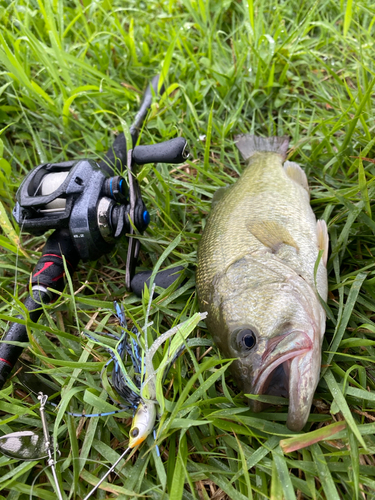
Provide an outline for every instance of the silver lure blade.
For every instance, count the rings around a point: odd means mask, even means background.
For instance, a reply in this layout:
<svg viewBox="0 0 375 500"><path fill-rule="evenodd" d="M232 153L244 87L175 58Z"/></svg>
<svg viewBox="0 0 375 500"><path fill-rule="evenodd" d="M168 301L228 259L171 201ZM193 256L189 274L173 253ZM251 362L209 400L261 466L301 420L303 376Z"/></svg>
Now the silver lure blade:
<svg viewBox="0 0 375 500"><path fill-rule="evenodd" d="M48 457L47 443L43 433L43 431L36 432L30 431L21 431L8 434L0 437L0 452L6 456L11 458L23 460L36 460Z"/></svg>

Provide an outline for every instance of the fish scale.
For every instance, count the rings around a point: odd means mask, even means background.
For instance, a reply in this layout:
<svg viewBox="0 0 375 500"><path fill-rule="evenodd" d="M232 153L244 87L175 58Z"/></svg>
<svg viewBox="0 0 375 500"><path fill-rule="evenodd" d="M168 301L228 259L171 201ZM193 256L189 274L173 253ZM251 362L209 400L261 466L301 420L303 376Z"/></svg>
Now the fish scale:
<svg viewBox="0 0 375 500"><path fill-rule="evenodd" d="M328 249L328 235L324 221L317 222L311 207L306 176L297 164L284 161L288 143L286 138L263 139L252 136L241 136L237 145L248 164L242 175L232 186L220 189L214 196L212 210L204 230L198 251L197 288L201 309L208 312L206 323L215 342L225 357L236 358L231 367L235 380L246 393L274 394L279 391L288 393L290 400L287 426L294 430L300 430L307 420L314 391L319 378L322 339L325 328L325 314L318 295L325 300L327 296L327 274L325 265ZM318 267L315 281L314 268L321 249L323 256ZM262 410L262 405L258 402L252 404L255 411Z"/></svg>
<svg viewBox="0 0 375 500"><path fill-rule="evenodd" d="M293 223L297 231L297 243L303 256L299 261L301 272L306 272L306 276L310 280L315 263L316 257L310 249L309 241L316 238L316 219L311 210L310 205L306 202L308 195L304 189L286 176L279 156L271 153L266 155L254 164L247 168L240 179L232 186L226 189L219 203L217 203L207 223L199 250L199 258L198 279L200 288L208 286L211 279L217 274L218 268L224 269L240 257L264 249L264 245L249 231L247 225L251 220L255 220L266 215L267 220L275 220L287 226L291 217L293 217ZM272 176L263 176L259 168L265 161L274 160L269 163ZM297 203L291 212L290 205L285 200L295 199ZM310 227L304 226L307 220Z"/></svg>

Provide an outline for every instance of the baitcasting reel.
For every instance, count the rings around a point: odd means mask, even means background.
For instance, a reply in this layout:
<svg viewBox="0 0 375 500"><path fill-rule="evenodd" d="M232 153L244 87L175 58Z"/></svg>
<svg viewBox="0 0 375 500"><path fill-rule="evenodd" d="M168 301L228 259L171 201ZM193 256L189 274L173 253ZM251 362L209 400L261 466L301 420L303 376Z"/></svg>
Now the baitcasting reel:
<svg viewBox="0 0 375 500"><path fill-rule="evenodd" d="M80 259L84 261L94 260L111 251L122 236L129 235L125 282L127 289L131 291L140 245L139 240L132 237L135 229L141 233L147 228L150 218L141 196L140 189L134 171L134 166L157 162L170 163L183 163L188 157L186 140L181 137L154 145L132 147L137 141L138 133L151 105L153 95L158 94L159 78L155 77L145 93L140 108L130 129L132 144L127 145L123 133L118 136L102 161L98 163L88 159L39 165L26 176L17 193L17 201L13 213L16 220L22 230L39 235L51 229L55 230L49 237L43 249L42 254L30 277L31 291L24 304L30 320L36 323L43 311L43 303L48 303L56 297L55 291L63 291L65 268L73 275ZM3 338L0 347L0 389L2 388L23 349L21 343L28 341L26 324L14 321ZM160 277L164 283L176 279L176 270ZM147 276L135 280L134 290L139 289L141 280L146 281ZM122 171L127 168L127 183L124 177L116 175L116 171Z"/></svg>
<svg viewBox="0 0 375 500"><path fill-rule="evenodd" d="M17 201L13 214L18 224L25 231L36 235L42 234L50 229L68 228L72 242L81 259L85 261L96 259L109 251L115 239L130 231L129 215L130 207L127 188L125 178L118 176L110 177L104 172L92 161L86 159L78 161L41 165L32 170L24 180L17 194ZM137 229L141 232L148 226L149 216L141 198L137 200L138 207L136 220L133 221Z"/></svg>
<svg viewBox="0 0 375 500"><path fill-rule="evenodd" d="M129 189L123 176L112 176L95 162L87 159L58 163L42 164L32 170L26 177L17 192L17 202L12 213L20 227L27 232L39 235L51 229L60 229L67 228L73 245L82 261L95 260L110 251L118 239L124 235L131 233L132 227L130 220L139 232L143 232L148 226L150 219L149 214L142 199L139 187L133 171L135 164L140 165L162 161L166 163L181 163L188 157L185 138L180 137L166 142L148 146L138 146L129 151L128 165Z"/></svg>

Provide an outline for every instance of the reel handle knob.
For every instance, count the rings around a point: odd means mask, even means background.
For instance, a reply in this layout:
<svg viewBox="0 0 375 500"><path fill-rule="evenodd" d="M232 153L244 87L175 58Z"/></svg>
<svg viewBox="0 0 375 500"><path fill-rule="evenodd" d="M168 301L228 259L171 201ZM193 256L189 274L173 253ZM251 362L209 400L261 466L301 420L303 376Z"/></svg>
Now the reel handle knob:
<svg viewBox="0 0 375 500"><path fill-rule="evenodd" d="M173 283L180 278L180 276L185 270L184 266L178 266L165 270L159 271L155 276L154 280L154 284L159 287L166 289ZM142 271L138 273L132 278L131 283L131 288L132 292L136 295L141 298L143 293L145 283L150 288L150 279L153 272L152 270L148 271Z"/></svg>
<svg viewBox="0 0 375 500"><path fill-rule="evenodd" d="M134 163L141 165L149 163L155 163L159 162L176 164L183 163L188 158L189 154L187 150L187 141L183 137L179 137L158 144L141 146L136 146L133 150L132 158Z"/></svg>

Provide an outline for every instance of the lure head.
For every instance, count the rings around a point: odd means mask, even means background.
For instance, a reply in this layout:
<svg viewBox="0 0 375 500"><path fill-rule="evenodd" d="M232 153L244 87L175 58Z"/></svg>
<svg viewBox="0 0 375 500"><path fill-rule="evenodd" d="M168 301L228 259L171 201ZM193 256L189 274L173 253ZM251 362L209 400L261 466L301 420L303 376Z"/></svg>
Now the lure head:
<svg viewBox="0 0 375 500"><path fill-rule="evenodd" d="M156 405L154 401L141 401L138 406L133 419L132 424L129 435L130 437L129 444L129 448L133 448L141 444L147 437L152 431L154 427L156 418Z"/></svg>

